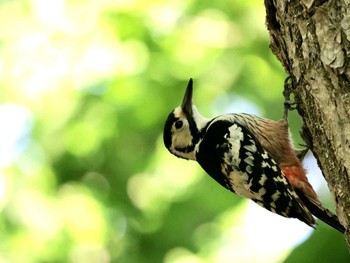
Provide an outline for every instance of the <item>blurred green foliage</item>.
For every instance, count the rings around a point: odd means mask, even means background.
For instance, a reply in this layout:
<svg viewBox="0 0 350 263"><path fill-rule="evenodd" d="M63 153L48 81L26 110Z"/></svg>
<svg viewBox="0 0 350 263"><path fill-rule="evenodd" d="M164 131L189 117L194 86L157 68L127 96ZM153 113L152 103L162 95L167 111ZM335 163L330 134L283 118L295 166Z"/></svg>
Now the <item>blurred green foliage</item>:
<svg viewBox="0 0 350 263"><path fill-rule="evenodd" d="M292 253L294 244L286 243L282 249L269 247L269 238L275 238L274 224L267 222L266 228L271 232L269 237L246 231L254 228L254 223L245 226L248 203L217 186L195 163L176 159L167 152L162 143L163 124L169 112L180 103L188 78L193 77L195 81L195 102L206 116L233 107L239 111L239 105L244 105L271 119L279 119L282 111L282 89L285 73L269 49L268 33L265 27L263 2L255 0L241 1L170 1L52 0L0 1L0 101L2 146L0 168L0 237L0 262L150 262L281 262L287 258L286 262L347 262L348 253L342 236L321 224L320 229ZM291 117L292 129L297 136L300 123L295 113ZM276 241L283 244L289 235L287 230L285 239Z"/></svg>

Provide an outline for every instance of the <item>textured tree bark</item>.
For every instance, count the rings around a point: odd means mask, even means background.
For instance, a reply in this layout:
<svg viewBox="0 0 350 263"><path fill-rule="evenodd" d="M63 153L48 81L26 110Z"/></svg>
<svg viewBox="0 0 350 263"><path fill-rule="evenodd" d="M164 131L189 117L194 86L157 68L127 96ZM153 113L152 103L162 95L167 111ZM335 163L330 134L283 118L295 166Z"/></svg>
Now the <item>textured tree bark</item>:
<svg viewBox="0 0 350 263"><path fill-rule="evenodd" d="M298 111L303 120L304 124L301 134L303 138L308 144L316 158L326 180L336 205L336 210L340 221L347 229L345 236L350 249L350 231L349 227L350 219L350 82L350 0L327 1L323 0L265 0L267 26L270 36L270 47L287 72L293 79L292 90Z"/></svg>

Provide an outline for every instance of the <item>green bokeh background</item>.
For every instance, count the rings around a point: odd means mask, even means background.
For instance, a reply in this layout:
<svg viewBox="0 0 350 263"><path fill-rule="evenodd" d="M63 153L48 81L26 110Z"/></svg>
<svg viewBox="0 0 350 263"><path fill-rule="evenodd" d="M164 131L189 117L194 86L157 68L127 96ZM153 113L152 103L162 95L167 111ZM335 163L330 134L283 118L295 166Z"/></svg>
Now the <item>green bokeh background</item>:
<svg viewBox="0 0 350 263"><path fill-rule="evenodd" d="M163 124L169 112L180 103L189 77L195 80L195 102L202 113L207 116L224 113L233 108L238 111L247 109L272 119L281 118L283 104L282 89L285 73L269 48L268 32L265 26L263 0L197 1L67 0L0 1L0 112L4 112L1 143L5 144L9 135L19 132L12 157L3 149L0 158L9 159L0 164L0 262L101 262L152 263L267 262L349 262L349 256L343 236L321 223L316 231L304 241L273 252L265 248L268 243L253 244L242 242L247 238L242 231L248 203L218 186L194 163L177 159L168 153L162 143ZM298 133L300 121L296 113L292 113L290 120L295 143L301 143ZM271 235L264 237L259 232L249 234L249 239L267 240L276 234L273 225L265 225ZM326 204L331 207L330 194L326 193ZM14 126L20 119L23 126Z"/></svg>

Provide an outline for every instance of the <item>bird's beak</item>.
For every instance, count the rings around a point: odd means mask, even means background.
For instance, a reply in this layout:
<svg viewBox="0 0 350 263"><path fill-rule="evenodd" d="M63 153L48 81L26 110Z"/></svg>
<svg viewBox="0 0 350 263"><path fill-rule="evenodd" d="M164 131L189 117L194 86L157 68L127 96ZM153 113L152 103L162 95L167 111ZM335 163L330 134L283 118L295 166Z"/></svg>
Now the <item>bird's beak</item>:
<svg viewBox="0 0 350 263"><path fill-rule="evenodd" d="M189 81L181 106L181 107L183 111L186 115L191 116L192 114L192 102L193 86L193 82L192 77Z"/></svg>

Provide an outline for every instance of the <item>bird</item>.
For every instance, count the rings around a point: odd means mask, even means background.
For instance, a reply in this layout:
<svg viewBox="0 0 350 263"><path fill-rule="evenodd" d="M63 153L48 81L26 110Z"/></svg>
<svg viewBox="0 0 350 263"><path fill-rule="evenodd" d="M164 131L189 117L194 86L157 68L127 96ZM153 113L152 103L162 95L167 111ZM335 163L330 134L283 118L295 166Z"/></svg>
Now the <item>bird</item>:
<svg viewBox="0 0 350 263"><path fill-rule="evenodd" d="M276 214L289 218L296 218L314 228L316 223L314 216L344 234L345 229L339 221L336 215L323 206L316 193L308 180L298 152L294 147L286 118L276 121L245 113L231 113L209 118L203 117L199 112L193 102L193 82L192 77L188 83L181 105L175 108L168 116L165 122L163 136L164 144L171 154L183 159L197 161L207 174L228 190L242 197L247 198L266 209Z"/></svg>

